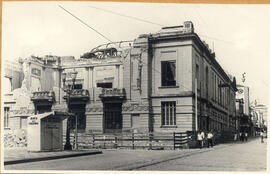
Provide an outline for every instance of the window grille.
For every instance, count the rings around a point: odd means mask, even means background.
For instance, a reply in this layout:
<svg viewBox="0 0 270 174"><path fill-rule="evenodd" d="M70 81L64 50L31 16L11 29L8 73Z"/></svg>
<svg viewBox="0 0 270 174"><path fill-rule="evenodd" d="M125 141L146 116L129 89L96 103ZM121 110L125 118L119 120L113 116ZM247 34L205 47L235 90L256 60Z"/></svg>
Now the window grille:
<svg viewBox="0 0 270 174"><path fill-rule="evenodd" d="M161 112L162 118L162 125L166 125L164 126L171 125L176 125L176 102L174 101L172 102L161 102L161 110L162 114Z"/></svg>

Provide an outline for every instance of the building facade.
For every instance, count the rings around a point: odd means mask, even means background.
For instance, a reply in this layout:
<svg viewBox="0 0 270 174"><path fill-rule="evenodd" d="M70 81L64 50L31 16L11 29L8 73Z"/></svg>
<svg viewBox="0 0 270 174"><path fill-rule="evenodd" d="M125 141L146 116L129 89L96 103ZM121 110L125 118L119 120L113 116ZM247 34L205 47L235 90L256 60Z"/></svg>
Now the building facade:
<svg viewBox="0 0 270 174"><path fill-rule="evenodd" d="M8 105L7 97L4 106L8 108L9 129L21 129L26 127L23 119L32 114L39 114L52 111L72 111L77 117L77 127L79 133L94 133L145 132L181 132L197 130L206 130L223 131L236 129L236 116L235 101L236 81L228 76L216 60L215 53L211 51L206 43L202 41L195 32L192 22L187 21L181 26L163 27L158 33L141 35L132 42L125 42L111 43L99 46L84 54L80 58L51 56L39 57L32 56L21 61L24 76L21 87L12 91L8 94L13 101L12 105ZM74 88L69 97L63 89L63 73L67 73L66 84L72 84L71 75L74 70L78 73L75 81ZM75 130L75 118L69 118L73 121L71 128ZM68 107L66 99L70 97L70 104Z"/></svg>

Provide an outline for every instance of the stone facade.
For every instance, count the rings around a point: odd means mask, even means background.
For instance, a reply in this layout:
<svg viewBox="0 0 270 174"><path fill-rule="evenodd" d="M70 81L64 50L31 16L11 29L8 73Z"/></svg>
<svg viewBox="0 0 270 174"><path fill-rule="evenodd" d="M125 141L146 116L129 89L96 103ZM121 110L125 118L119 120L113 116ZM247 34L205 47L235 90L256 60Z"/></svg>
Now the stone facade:
<svg viewBox="0 0 270 174"><path fill-rule="evenodd" d="M220 131L234 128L235 112L235 80L230 79L215 59L215 55L194 31L193 24L186 21L183 26L165 27L159 32L154 34L141 35L125 47L120 46L123 42L99 46L77 59L70 57L47 56L43 57L31 57L23 61L23 65L26 91L31 93L35 92L50 91L55 94L52 101L30 97L33 107L22 110L18 100L14 100L14 107L10 107L10 117L14 118L9 125L18 125L16 119L28 116L35 113L47 112L53 110L68 110L67 102L64 98L67 94L63 91L62 73L67 73L66 83L70 85L72 81L69 75L74 71L78 72L75 82L74 88L82 91L71 95L70 110L76 114L78 119L78 132L83 133L91 133L95 132L104 133L129 132L183 132L195 130L195 96L198 101L197 109L198 113L198 128L205 131L210 130ZM62 128L66 129L66 120ZM195 83L196 79L198 84L195 90ZM14 130L21 126L13 126ZM196 89L198 95L194 96Z"/></svg>

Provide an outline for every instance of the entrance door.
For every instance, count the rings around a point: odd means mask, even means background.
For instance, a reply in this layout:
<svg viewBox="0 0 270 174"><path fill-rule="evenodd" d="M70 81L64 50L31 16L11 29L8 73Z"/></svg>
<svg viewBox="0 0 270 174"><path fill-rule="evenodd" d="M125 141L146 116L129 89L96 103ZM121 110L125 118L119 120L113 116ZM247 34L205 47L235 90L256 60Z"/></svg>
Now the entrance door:
<svg viewBox="0 0 270 174"><path fill-rule="evenodd" d="M105 125L104 124L105 129L105 133L121 132L122 130L122 103L105 103L104 105L104 109Z"/></svg>

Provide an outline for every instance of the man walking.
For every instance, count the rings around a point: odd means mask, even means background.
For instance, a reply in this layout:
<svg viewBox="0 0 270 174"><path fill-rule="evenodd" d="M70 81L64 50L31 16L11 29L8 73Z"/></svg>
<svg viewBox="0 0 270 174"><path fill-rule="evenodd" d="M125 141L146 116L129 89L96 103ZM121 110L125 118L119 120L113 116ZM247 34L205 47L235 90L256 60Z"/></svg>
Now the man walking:
<svg viewBox="0 0 270 174"><path fill-rule="evenodd" d="M211 144L211 147L213 147L213 135L211 131L209 132L208 132L207 137L208 145L208 149Z"/></svg>

